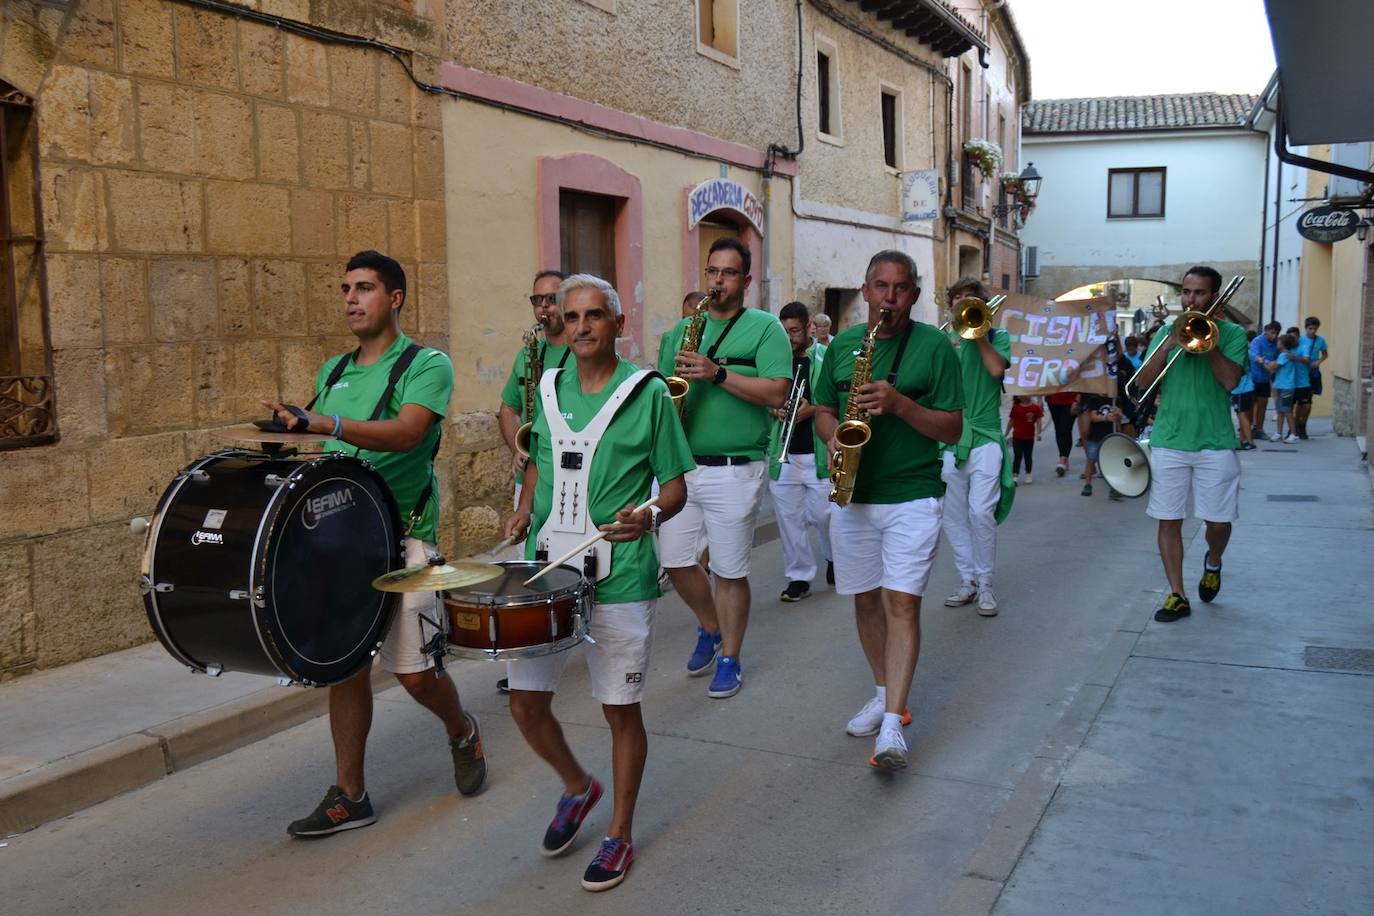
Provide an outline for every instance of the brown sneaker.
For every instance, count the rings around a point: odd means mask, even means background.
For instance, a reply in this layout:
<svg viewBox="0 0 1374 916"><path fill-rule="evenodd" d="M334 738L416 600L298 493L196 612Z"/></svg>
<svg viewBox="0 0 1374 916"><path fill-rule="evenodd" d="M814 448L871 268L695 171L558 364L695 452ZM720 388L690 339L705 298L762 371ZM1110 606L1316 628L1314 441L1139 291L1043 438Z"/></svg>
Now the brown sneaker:
<svg viewBox="0 0 1374 916"><path fill-rule="evenodd" d="M487 771L477 718L474 714L464 713L471 725L471 732L468 737L450 739L450 745L454 766L455 783L458 790L463 796L471 796L480 792L485 782Z"/></svg>

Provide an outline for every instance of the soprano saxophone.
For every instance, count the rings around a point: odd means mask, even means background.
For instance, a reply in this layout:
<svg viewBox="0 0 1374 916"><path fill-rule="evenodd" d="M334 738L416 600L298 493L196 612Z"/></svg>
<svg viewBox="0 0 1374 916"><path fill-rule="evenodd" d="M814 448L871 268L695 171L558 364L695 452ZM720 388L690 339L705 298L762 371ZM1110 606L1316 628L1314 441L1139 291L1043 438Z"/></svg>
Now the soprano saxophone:
<svg viewBox="0 0 1374 916"><path fill-rule="evenodd" d="M525 369L523 391L524 395L523 416L524 422L517 430L515 436L515 449L522 458L530 457L531 436L537 391L543 368L539 352L539 335L546 328L542 319L524 334L523 341L527 351L527 363Z"/></svg>
<svg viewBox="0 0 1374 916"><path fill-rule="evenodd" d="M872 439L868 413L858 406L858 389L871 382L873 354L878 334L892 313L884 308L879 314L879 319L869 331L855 360L844 417L834 434L839 447L831 466L832 488L829 500L842 507L850 503L856 483L863 447Z"/></svg>
<svg viewBox="0 0 1374 916"><path fill-rule="evenodd" d="M707 319L707 312L714 295L708 292L696 305L695 312L688 322L683 334L680 350L694 353L699 350ZM685 401L690 386L688 380L675 375L666 379L672 402L676 408L680 418L685 417Z"/></svg>

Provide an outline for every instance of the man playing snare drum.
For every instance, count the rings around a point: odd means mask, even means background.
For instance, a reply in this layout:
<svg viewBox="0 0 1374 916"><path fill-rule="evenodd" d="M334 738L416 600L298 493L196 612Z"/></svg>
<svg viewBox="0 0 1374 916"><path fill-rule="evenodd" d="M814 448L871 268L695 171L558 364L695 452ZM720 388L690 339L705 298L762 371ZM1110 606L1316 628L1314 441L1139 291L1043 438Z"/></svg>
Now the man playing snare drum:
<svg viewBox="0 0 1374 916"><path fill-rule="evenodd" d="M557 293L577 367L545 371L536 408L531 449L519 506L505 524L505 536L526 535L527 558L560 557L598 529L606 533L595 562L596 604L592 612L585 652L594 696L600 701L612 735L613 809L609 826L581 882L587 890L604 891L621 883L633 860L632 818L647 755L647 737L639 709L650 652L655 601L659 595L657 555L651 532L681 509L686 499L685 473L695 465L663 379L617 357L614 343L625 325L618 296L609 282L581 273L563 281ZM575 759L550 708L570 651L507 663L512 716L532 749L556 770L564 790L542 842L542 854L555 857L570 849L586 817L602 795L602 784ZM658 506L636 512L635 507L648 500L654 478L660 481ZM585 555L568 562L583 569Z"/></svg>
<svg viewBox="0 0 1374 916"><path fill-rule="evenodd" d="M453 370L449 357L436 349L415 347L399 329L399 313L405 301L405 272L395 260L375 251L363 251L348 261L342 287L345 322L360 342L357 350L328 360L317 375L315 409L297 414L279 404L265 402L292 431L320 433L332 437L326 448L368 460L389 484L404 519L409 514L405 551L407 564L422 565L436 551L439 498L432 468L443 418L452 392ZM421 619L442 620L433 593L405 593L378 657L412 697L442 720L448 735L459 793L475 795L485 782L486 768L476 717L465 713L452 680L430 673L435 663L424 647L430 625ZM289 825L289 835L300 838L317 837L372 824L376 818L364 784L364 751L372 719L373 699L369 665L351 679L329 687L330 723L336 758L337 778L313 813ZM391 386L393 370L408 358L409 363ZM377 403L391 390L385 406ZM378 419L369 419L382 406Z"/></svg>

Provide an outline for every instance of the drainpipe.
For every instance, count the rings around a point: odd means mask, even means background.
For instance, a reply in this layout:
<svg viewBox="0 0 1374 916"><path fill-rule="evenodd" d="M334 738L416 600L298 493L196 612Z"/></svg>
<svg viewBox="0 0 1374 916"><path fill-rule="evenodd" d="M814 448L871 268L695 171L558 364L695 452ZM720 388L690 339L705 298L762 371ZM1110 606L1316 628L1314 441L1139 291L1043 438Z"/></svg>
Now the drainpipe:
<svg viewBox="0 0 1374 916"><path fill-rule="evenodd" d="M1276 321L1277 289L1281 232L1281 206L1283 162L1280 158L1275 171L1274 222L1275 241L1273 252L1271 283L1270 321Z"/></svg>

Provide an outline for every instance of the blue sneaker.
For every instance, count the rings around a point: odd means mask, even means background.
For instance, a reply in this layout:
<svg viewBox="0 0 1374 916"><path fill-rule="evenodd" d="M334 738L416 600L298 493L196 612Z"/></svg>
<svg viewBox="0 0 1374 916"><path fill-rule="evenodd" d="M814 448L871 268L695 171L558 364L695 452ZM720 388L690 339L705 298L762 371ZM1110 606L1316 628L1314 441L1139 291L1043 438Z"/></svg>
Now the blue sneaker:
<svg viewBox="0 0 1374 916"><path fill-rule="evenodd" d="M687 669L690 676L702 676L709 672L711 665L715 661L721 645L721 637L719 633L713 635L698 625L697 631L698 638L696 646L687 664Z"/></svg>
<svg viewBox="0 0 1374 916"><path fill-rule="evenodd" d="M742 674L740 664L736 657L720 656L716 666L715 674L708 690L708 696L714 698L728 698L738 693L742 685Z"/></svg>

